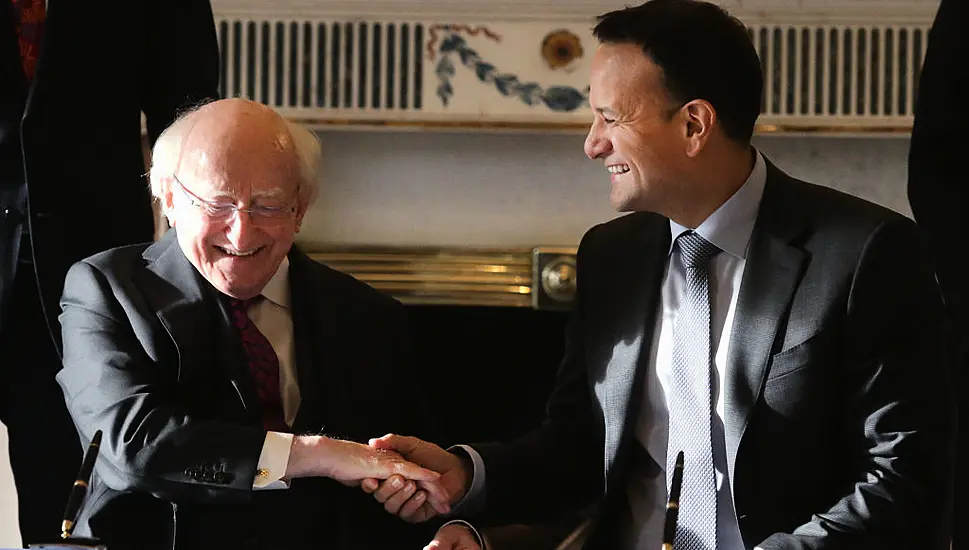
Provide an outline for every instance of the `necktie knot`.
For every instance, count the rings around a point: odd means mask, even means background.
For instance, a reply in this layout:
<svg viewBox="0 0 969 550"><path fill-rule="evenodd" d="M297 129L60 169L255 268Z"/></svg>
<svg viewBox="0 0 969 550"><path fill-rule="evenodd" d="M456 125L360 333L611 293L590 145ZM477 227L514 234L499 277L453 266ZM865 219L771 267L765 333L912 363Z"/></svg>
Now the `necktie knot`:
<svg viewBox="0 0 969 550"><path fill-rule="evenodd" d="M244 313L248 311L249 307L253 304L256 299L254 296L254 298L244 299L230 298L230 306L233 311L239 311Z"/></svg>
<svg viewBox="0 0 969 550"><path fill-rule="evenodd" d="M251 323L248 314L248 309L259 300L260 296L247 299L230 298L229 307L233 322L237 328L242 329Z"/></svg>
<svg viewBox="0 0 969 550"><path fill-rule="evenodd" d="M708 241L700 235L692 231L689 231L679 236L677 242L680 248L680 253L681 261L684 267L688 268L703 267L720 249L716 245Z"/></svg>

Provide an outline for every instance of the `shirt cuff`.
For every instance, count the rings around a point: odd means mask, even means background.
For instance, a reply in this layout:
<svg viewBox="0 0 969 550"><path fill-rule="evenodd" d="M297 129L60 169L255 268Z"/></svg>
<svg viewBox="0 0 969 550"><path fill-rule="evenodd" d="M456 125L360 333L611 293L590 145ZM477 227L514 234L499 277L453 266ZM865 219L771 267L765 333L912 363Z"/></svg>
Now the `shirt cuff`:
<svg viewBox="0 0 969 550"><path fill-rule="evenodd" d="M253 483L253 490L268 490L289 489L289 482L282 479L288 466L292 446L293 434L274 432L270 431L266 433L264 444L257 465L256 474Z"/></svg>
<svg viewBox="0 0 969 550"><path fill-rule="evenodd" d="M480 513L484 510L485 502L485 480L486 476L484 463L480 454L470 446L464 445L456 445L447 449L448 452L465 454L470 458L473 465L472 483L468 491L459 502L452 506L451 511L449 515L455 515L459 514L472 516Z"/></svg>

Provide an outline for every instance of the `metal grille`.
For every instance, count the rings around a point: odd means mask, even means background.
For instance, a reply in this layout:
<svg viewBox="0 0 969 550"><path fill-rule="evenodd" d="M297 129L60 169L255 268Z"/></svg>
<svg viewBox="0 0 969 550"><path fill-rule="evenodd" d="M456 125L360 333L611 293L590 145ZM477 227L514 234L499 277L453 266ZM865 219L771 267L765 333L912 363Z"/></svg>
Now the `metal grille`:
<svg viewBox="0 0 969 550"><path fill-rule="evenodd" d="M761 59L765 79L762 113L768 116L836 116L867 117L877 116L912 117L919 72L927 43L928 27L893 25L865 26L790 26L766 25L748 27Z"/></svg>
<svg viewBox="0 0 969 550"><path fill-rule="evenodd" d="M336 109L343 118L365 117L389 113L454 116L437 101L433 88L423 90L425 40L432 23L413 21L368 21L252 18L223 16L217 19L222 59L221 92L228 97L249 97L305 119L325 119ZM761 60L765 79L761 123L808 127L827 124L865 125L898 127L911 124L920 68L925 52L929 25L875 24L871 25L770 23L747 25ZM481 120L505 116L499 96L493 104L483 95L478 111L463 114ZM537 120L559 119L585 124L589 114L583 108L568 115L536 111Z"/></svg>
<svg viewBox="0 0 969 550"><path fill-rule="evenodd" d="M424 24L404 22L299 21L293 20L261 21L223 18L217 25L222 59L221 92L225 97L247 97L282 109L333 109L420 110L422 106L423 61L420 54L424 35Z"/></svg>

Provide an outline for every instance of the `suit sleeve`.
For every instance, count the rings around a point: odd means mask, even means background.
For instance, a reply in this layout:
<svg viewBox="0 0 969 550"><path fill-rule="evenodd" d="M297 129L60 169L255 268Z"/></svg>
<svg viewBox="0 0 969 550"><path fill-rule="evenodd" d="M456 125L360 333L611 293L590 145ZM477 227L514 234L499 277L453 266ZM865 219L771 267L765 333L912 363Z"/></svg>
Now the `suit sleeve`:
<svg viewBox="0 0 969 550"><path fill-rule="evenodd" d="M941 298L926 261L921 257L916 229L909 220L899 219L884 224L869 236L851 281L842 346L842 383L832 392L832 406L843 403L844 466L851 475L843 496L789 534L774 534L757 546L767 550L947 549L951 513L955 444L954 401L942 327ZM796 472L792 472L792 491L796 491Z"/></svg>
<svg viewBox="0 0 969 550"><path fill-rule="evenodd" d="M546 414L541 426L511 442L474 445L484 461L486 474L484 524L531 522L560 518L564 515L581 514L603 491L603 441L601 423L594 412L585 358L584 332L585 316L583 285L595 284L586 268L594 262L587 244L594 229L583 240L577 258L577 290L571 318L565 336L565 355L559 367L555 386L546 406Z"/></svg>
<svg viewBox="0 0 969 550"><path fill-rule="evenodd" d="M143 72L147 81L143 89L142 109L145 114L149 140L152 145L163 130L171 124L180 111L204 100L218 98L220 56L212 9L208 0L151 0L146 16L147 36Z"/></svg>
<svg viewBox="0 0 969 550"><path fill-rule="evenodd" d="M96 469L100 478L113 490L150 493L162 499L172 501L243 502L250 498L258 459L266 433L258 428L198 419L177 405L171 369L152 360L146 353L103 273L90 264L82 262L73 266L67 275L63 297L61 321L64 345L63 368L57 378L64 392L68 409L83 439L90 440L98 429L104 432Z"/></svg>
<svg viewBox="0 0 969 550"><path fill-rule="evenodd" d="M928 46L919 81L917 102L909 155L908 194L913 214L931 250L936 272L951 316L960 338L969 333L969 287L967 255L956 251L965 251L964 238L969 232L969 217L965 214L969 203L969 179L966 172L965 156L969 146L969 137L965 130L969 117L969 65L966 61L969 57L969 3L964 0L942 0L929 36Z"/></svg>

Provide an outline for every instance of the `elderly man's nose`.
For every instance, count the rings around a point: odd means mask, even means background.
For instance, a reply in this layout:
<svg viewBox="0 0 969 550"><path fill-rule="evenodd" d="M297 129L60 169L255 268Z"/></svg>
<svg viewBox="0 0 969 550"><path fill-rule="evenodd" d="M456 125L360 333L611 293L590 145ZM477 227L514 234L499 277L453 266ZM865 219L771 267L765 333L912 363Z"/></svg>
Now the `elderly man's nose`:
<svg viewBox="0 0 969 550"><path fill-rule="evenodd" d="M251 236L254 230L250 214L244 211L236 210L232 215L227 222L226 233L231 243L237 246L244 245Z"/></svg>

